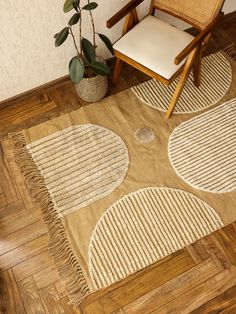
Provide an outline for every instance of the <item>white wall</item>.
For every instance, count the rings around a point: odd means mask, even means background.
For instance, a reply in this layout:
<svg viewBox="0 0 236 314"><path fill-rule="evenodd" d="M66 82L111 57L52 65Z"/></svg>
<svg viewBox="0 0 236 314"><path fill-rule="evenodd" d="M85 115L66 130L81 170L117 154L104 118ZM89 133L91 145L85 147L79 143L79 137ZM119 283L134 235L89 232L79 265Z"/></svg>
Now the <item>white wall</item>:
<svg viewBox="0 0 236 314"><path fill-rule="evenodd" d="M75 56L75 51L70 37L62 46L55 48L53 35L66 26L71 13L64 14L62 8L65 0L0 0L0 101L11 97L46 83L68 74L68 63L71 57ZM113 40L117 39L121 32L121 23L110 30L106 28L106 20L110 18L114 13L128 2L128 0L97 0L99 7L94 11L98 31L107 34ZM86 18L85 22L84 33L85 37L90 37L91 32L89 20ZM99 45L98 52L105 57L110 56L105 50L103 45ZM146 13L149 6L149 0L140 7L142 14ZM88 2L85 0L81 0L83 4Z"/></svg>
<svg viewBox="0 0 236 314"><path fill-rule="evenodd" d="M234 0L226 0L226 1L223 8L223 12L226 14L227 14L236 10L236 1Z"/></svg>
<svg viewBox="0 0 236 314"><path fill-rule="evenodd" d="M68 62L75 53L71 40L67 40L65 44L57 48L54 47L54 42L53 35L65 26L71 13L63 14L62 7L65 0L19 0L15 1L11 0L0 0L0 101L4 100L31 89L61 77L68 73ZM98 32L102 32L108 35L113 41L119 37L121 33L121 22L110 30L106 29L106 20L112 16L115 12L128 2L128 0L97 0L99 7L97 8L95 18ZM236 0L226 0L225 9L226 13L236 10ZM139 8L139 12L143 17L148 11L150 0L146 0ZM89 25L89 20L85 20L84 34L87 38L91 33L91 29L86 25ZM99 45L99 53L105 57L109 56L102 45ZM86 0L82 0L82 2L86 3Z"/></svg>

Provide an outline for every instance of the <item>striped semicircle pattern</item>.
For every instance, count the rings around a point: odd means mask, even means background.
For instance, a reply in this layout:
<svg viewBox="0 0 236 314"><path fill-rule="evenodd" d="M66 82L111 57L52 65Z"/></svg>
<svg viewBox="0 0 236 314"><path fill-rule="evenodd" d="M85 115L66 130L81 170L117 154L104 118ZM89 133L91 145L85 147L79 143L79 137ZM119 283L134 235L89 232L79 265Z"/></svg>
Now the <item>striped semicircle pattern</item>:
<svg viewBox="0 0 236 314"><path fill-rule="evenodd" d="M223 223L217 212L207 204L191 194L184 191L168 188L148 187L127 195L115 203L106 211L98 222L90 239L89 252L89 268L94 287L97 290L108 286L146 267L222 227Z"/></svg>
<svg viewBox="0 0 236 314"><path fill-rule="evenodd" d="M235 98L205 113L184 122L175 129L169 139L169 156L171 164L178 175L187 183L193 187L207 192L220 193L230 192L236 189L236 98Z"/></svg>
<svg viewBox="0 0 236 314"><path fill-rule="evenodd" d="M211 106L217 103L226 93L228 91L232 81L232 71L230 63L221 51L205 57L202 61L201 85L197 88L194 84L193 72L191 72L184 89L177 104L175 105L174 114L178 114L198 112ZM146 81L136 86L132 87L132 90L138 98L148 105L155 109L165 112L168 108L170 102L179 80L179 77L168 86L165 85L154 79Z"/></svg>

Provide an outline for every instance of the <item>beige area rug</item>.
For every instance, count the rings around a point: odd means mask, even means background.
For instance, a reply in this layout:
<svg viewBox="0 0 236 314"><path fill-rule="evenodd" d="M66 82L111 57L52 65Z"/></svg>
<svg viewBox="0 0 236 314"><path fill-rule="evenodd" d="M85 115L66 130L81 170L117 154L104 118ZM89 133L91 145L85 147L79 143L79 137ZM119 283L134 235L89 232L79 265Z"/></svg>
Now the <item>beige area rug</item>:
<svg viewBox="0 0 236 314"><path fill-rule="evenodd" d="M230 87L232 79L232 73L231 66L228 60L221 51L217 53L212 54L204 58L202 62L202 69L201 84L199 88L195 87L193 80L193 74L191 72L184 89L174 110L175 114L191 113L200 111L209 107L215 104L223 97ZM167 110L173 94L180 79L178 78L168 86L161 83L154 79L145 82L133 87L132 90L138 98L148 105L156 109L164 112Z"/></svg>
<svg viewBox="0 0 236 314"><path fill-rule="evenodd" d="M130 89L121 93L29 129L11 135L17 163L25 177L32 195L40 204L44 220L48 227L50 238L50 249L59 273L66 284L68 293L72 302L77 305L89 294L120 280L145 267L215 230L236 220L236 192L222 193L212 193L194 188L181 179L171 165L168 156L168 142L173 130L197 114L173 115L170 120L165 119L163 113L143 104ZM236 64L229 58L233 75L230 89L215 107L236 97ZM93 158L84 158L88 152Z"/></svg>

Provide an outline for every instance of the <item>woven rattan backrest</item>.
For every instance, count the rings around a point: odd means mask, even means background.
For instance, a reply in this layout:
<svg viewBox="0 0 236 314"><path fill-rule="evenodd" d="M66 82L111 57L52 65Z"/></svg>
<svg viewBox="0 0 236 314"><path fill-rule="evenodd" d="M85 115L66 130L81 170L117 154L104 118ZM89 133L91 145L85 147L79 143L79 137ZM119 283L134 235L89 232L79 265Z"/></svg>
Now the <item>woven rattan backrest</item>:
<svg viewBox="0 0 236 314"><path fill-rule="evenodd" d="M199 29L203 29L217 16L221 9L224 2L224 0L154 0L153 3L155 8L168 12L186 21Z"/></svg>

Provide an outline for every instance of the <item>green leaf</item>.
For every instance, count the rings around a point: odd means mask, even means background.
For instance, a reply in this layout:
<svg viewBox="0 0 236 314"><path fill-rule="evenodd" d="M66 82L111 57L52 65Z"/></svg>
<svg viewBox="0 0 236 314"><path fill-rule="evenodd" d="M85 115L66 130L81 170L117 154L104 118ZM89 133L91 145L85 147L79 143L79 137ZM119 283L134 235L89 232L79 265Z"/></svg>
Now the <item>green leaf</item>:
<svg viewBox="0 0 236 314"><path fill-rule="evenodd" d="M100 38L104 43L109 50L112 54L113 56L114 54L114 50L111 42L109 38L106 36L102 34L99 34L98 32L98 34Z"/></svg>
<svg viewBox="0 0 236 314"><path fill-rule="evenodd" d="M73 0L73 2L74 6L78 7L80 3L80 0Z"/></svg>
<svg viewBox="0 0 236 314"><path fill-rule="evenodd" d="M109 68L106 64L96 61L90 65L91 69L97 74L104 76L108 75L110 73L110 69Z"/></svg>
<svg viewBox="0 0 236 314"><path fill-rule="evenodd" d="M79 13L75 13L70 19L68 23L70 26L77 24L80 18L81 14L78 12Z"/></svg>
<svg viewBox="0 0 236 314"><path fill-rule="evenodd" d="M97 8L98 4L96 2L93 2L89 3L82 8L84 10L93 10Z"/></svg>
<svg viewBox="0 0 236 314"><path fill-rule="evenodd" d="M80 0L73 0L73 8L78 12L79 12L78 7L79 9Z"/></svg>
<svg viewBox="0 0 236 314"><path fill-rule="evenodd" d="M73 5L73 0L67 0L64 2L63 11L66 13L70 11L74 8Z"/></svg>
<svg viewBox="0 0 236 314"><path fill-rule="evenodd" d="M85 38L82 38L82 43L81 41L82 47L82 49L85 56L87 60L91 63L93 63L95 60L95 48L89 40Z"/></svg>
<svg viewBox="0 0 236 314"><path fill-rule="evenodd" d="M81 81L84 76L84 65L82 59L78 56L72 58L69 64L69 73L71 78L74 83L79 83Z"/></svg>
<svg viewBox="0 0 236 314"><path fill-rule="evenodd" d="M61 45L67 38L69 33L69 29L70 28L66 27L60 31L55 38L55 46L57 47Z"/></svg>
<svg viewBox="0 0 236 314"><path fill-rule="evenodd" d="M79 12L78 8L73 4L73 8L74 8L76 12Z"/></svg>

